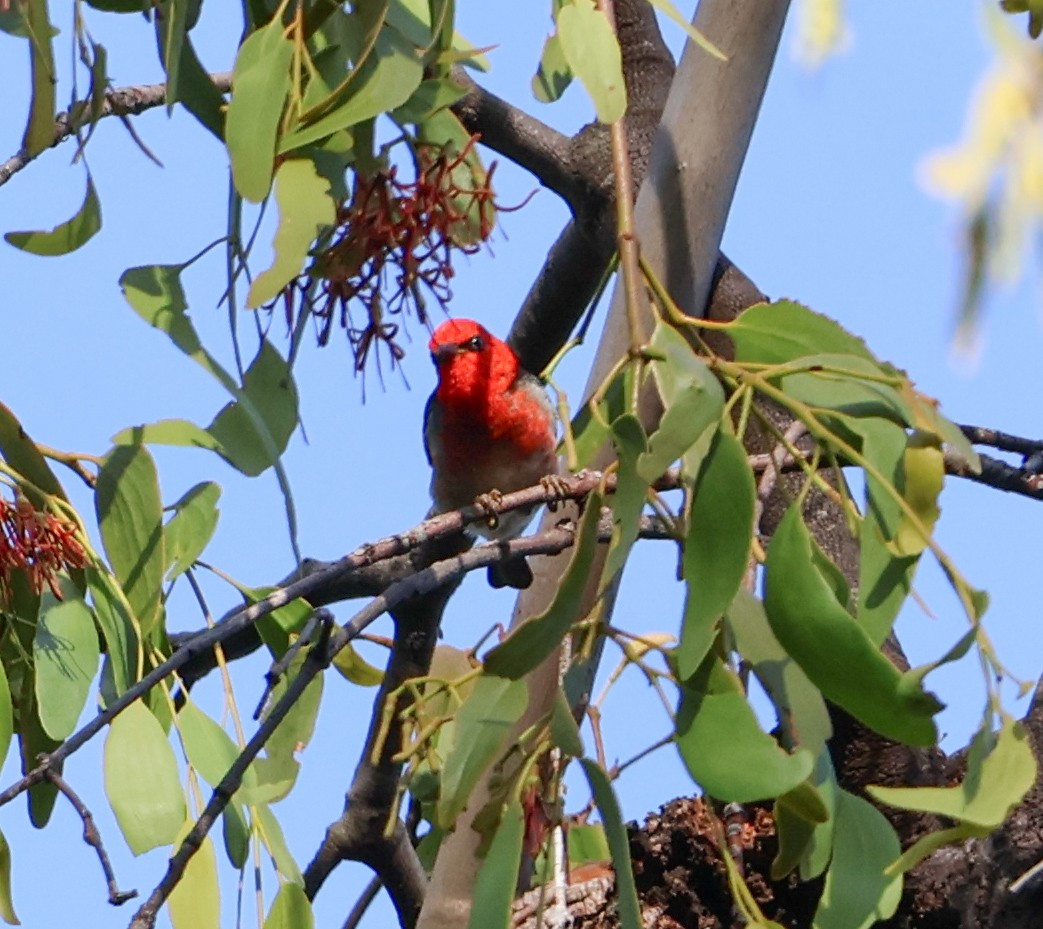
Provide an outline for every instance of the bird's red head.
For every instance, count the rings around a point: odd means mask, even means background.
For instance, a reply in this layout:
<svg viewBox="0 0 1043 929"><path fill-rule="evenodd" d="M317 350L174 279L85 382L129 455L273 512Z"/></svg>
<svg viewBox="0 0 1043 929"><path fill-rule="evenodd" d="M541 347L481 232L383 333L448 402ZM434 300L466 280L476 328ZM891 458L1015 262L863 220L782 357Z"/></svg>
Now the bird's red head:
<svg viewBox="0 0 1043 929"><path fill-rule="evenodd" d="M520 369L518 358L508 345L490 333L477 322L467 319L454 319L444 323L437 328L428 344L439 375L438 395L444 401L463 401L465 397L474 398L492 391L504 391L512 385L518 376Z"/></svg>

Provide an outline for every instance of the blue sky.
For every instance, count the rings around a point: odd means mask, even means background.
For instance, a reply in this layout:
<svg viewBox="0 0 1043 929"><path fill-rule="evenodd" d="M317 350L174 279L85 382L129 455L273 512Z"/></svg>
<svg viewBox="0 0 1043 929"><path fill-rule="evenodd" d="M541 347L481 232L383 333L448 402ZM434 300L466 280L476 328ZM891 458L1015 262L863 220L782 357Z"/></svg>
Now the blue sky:
<svg viewBox="0 0 1043 929"><path fill-rule="evenodd" d="M925 155L959 137L969 94L989 60L978 6L955 11L937 0L914 4L883 0L850 9L854 40L848 52L813 74L794 65L787 36L770 86L726 233L725 250L769 295L807 302L865 338L876 354L903 367L951 418L1031 436L1043 432L1032 392L1041 344L1039 300L1035 279L989 295L978 363L953 360L951 338L961 269L958 216L922 190L916 171ZM228 164L223 149L186 114L154 111L135 121L138 130L165 165L161 170L142 157L117 121L106 121L88 151L104 212L104 230L81 251L62 259L33 258L0 242L4 343L0 395L39 442L100 455L124 426L178 416L206 423L227 399L213 382L134 315L122 300L116 281L127 266L182 261L224 233ZM339 332L324 351L306 348L296 370L307 439L295 435L285 461L296 492L302 551L319 558L335 558L360 543L415 524L427 507L428 474L420 439L423 404L435 378L417 326L403 369L412 390L395 375L368 384L366 405ZM951 480L943 496L939 539L973 581L993 595L986 625L1012 674L1031 680L1040 673L1041 655L1030 647L1039 619L1035 556L1043 536L1033 503ZM0 824L13 848L15 904L25 926L48 927L74 914L88 926L125 926L133 911L110 909L92 852L80 840L80 823L62 803L42 834L28 827L22 803L0 809ZM164 500L173 501L199 479L222 483L221 524L206 558L246 583L261 585L285 575L292 561L274 477L246 481L204 452L157 450ZM453 310L504 333L566 212L552 194L542 190L523 211L506 214L489 250L458 264ZM304 865L341 804L373 698L330 676L317 736L305 754L296 792L276 811L286 819L291 849ZM477 46L497 45L487 86L568 132L591 117L579 87L551 108L534 102L527 87L550 21L545 13L505 23L492 4L460 3L461 29ZM72 215L83 197L83 174L68 144L45 155L0 190L1 231L51 227ZM618 606L616 624L638 631L675 630L681 594L670 558L650 544L638 551ZM66 775L92 807L114 859L120 883L147 894L163 871L162 851L131 859L100 790L100 744L74 756ZM924 570L917 587L936 618L910 607L900 620L900 633L914 663L942 653L965 628L956 602L934 570ZM139 16L112 17L86 11L95 39L108 46L113 84L161 81L149 27ZM609 759L624 759L667 731L667 724L636 674L604 706ZM476 576L468 581L447 612L444 641L466 647L494 623L507 621L514 600ZM681 766L669 748L632 769L617 785L626 815L636 818L689 788ZM947 750L960 747L980 716L981 688L977 665L965 662L928 679L949 707L941 717ZM23 129L27 67L24 43L0 35L0 159L17 150ZM228 360L222 259L216 253L185 276L193 321ZM318 899L318 926L339 925L366 876L361 868L342 867ZM204 62L215 71L229 68L238 26L225 31L212 2L194 35ZM502 163L496 174L502 202L518 203L537 185ZM241 704L250 708L263 687L264 659L255 659L239 671ZM583 384L591 346L569 358L560 376L574 396ZM59 63L66 68L71 4L54 3ZM171 628L195 628L202 622L189 598L173 598ZM210 585L211 607L218 614L235 601L230 590ZM227 923L231 924L236 886L226 871L222 888ZM220 693L216 678L200 686L201 700L216 712ZM247 876L245 919L252 919L252 876ZM10 760L1 773L5 785L18 775ZM62 893L55 893L55 862L62 868ZM88 512L89 499L62 475ZM335 610L342 621L354 612L350 603ZM666 26L675 49L681 34Z"/></svg>

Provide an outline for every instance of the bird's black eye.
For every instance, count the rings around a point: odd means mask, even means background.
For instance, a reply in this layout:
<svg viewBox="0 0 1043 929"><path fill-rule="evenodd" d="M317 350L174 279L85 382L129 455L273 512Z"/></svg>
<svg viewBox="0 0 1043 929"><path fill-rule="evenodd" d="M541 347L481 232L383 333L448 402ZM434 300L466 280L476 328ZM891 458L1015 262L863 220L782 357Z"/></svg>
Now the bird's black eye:
<svg viewBox="0 0 1043 929"><path fill-rule="evenodd" d="M478 352L483 350L485 346L485 343L481 336L475 336L464 344L464 348L469 351L473 351Z"/></svg>

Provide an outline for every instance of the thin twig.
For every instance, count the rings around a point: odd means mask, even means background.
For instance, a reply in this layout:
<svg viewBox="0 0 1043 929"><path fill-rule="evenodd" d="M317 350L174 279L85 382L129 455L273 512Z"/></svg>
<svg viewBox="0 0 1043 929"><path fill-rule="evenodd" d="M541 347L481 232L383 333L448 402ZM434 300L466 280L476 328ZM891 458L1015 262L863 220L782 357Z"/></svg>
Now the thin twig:
<svg viewBox="0 0 1043 929"><path fill-rule="evenodd" d="M114 115L122 117L136 115L165 103L167 84L155 84L123 87L108 91L98 119ZM0 187L15 174L24 168L40 154L31 155L24 149L0 165ZM76 127L67 113L60 113L55 119L53 139L48 148L54 147L76 134ZM209 75L215 86L221 93L226 93L231 89L231 72L223 72ZM145 152L155 159L146 148Z"/></svg>
<svg viewBox="0 0 1043 929"><path fill-rule="evenodd" d="M969 425L958 425L964 435L972 444L988 446L1000 450L1028 456L1043 451L1043 440L1033 440L1009 434L992 428Z"/></svg>
<svg viewBox="0 0 1043 929"><path fill-rule="evenodd" d="M121 891L118 887L112 866L91 812L79 796L56 770L48 768L46 778L55 788L67 798L80 817L83 825L83 841L95 849L106 880L109 903L117 907L138 896L138 890Z"/></svg>
<svg viewBox="0 0 1043 929"><path fill-rule="evenodd" d="M380 877L377 875L372 878L356 901L344 922L342 929L357 929L358 925L368 909L383 887L383 883Z"/></svg>
<svg viewBox="0 0 1043 929"><path fill-rule="evenodd" d="M971 471L962 456L947 452L944 459L946 474L959 477L1003 491L1013 493L1033 499L1043 500L1043 475L1016 467L1006 462L980 452L981 472Z"/></svg>
<svg viewBox="0 0 1043 929"><path fill-rule="evenodd" d="M625 114L610 125L610 135L615 197L617 242L626 300L626 310L629 329L631 354L635 357L645 342L641 320L647 316L646 308L641 307L644 296L639 261L639 244L635 234L634 205L636 194L634 188L626 127L626 118ZM613 0L599 0L598 5L615 29L615 16ZM635 377L635 384L641 379Z"/></svg>
<svg viewBox="0 0 1043 929"><path fill-rule="evenodd" d="M266 685L253 714L254 721L259 720L273 690L303 647L310 644L316 629L319 625L319 613L315 612L307 621L300 634L278 661L274 662L265 675Z"/></svg>

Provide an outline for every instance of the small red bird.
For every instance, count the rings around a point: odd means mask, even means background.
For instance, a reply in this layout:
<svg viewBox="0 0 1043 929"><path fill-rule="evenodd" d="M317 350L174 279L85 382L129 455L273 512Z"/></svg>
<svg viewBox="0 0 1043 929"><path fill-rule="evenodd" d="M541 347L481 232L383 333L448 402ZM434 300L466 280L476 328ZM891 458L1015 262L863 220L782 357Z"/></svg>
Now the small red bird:
<svg viewBox="0 0 1043 929"><path fill-rule="evenodd" d="M522 368L515 351L476 322L458 318L441 324L428 343L438 374L438 384L426 407L424 435L425 447L432 470L431 494L435 512L443 512L469 505L489 492L509 493L531 486L558 472L555 412L540 380ZM472 525L472 531L487 538L505 540L519 536L531 519L533 510L520 510L502 515L493 525ZM533 576L523 558L489 567L489 581L494 587L527 587Z"/></svg>

